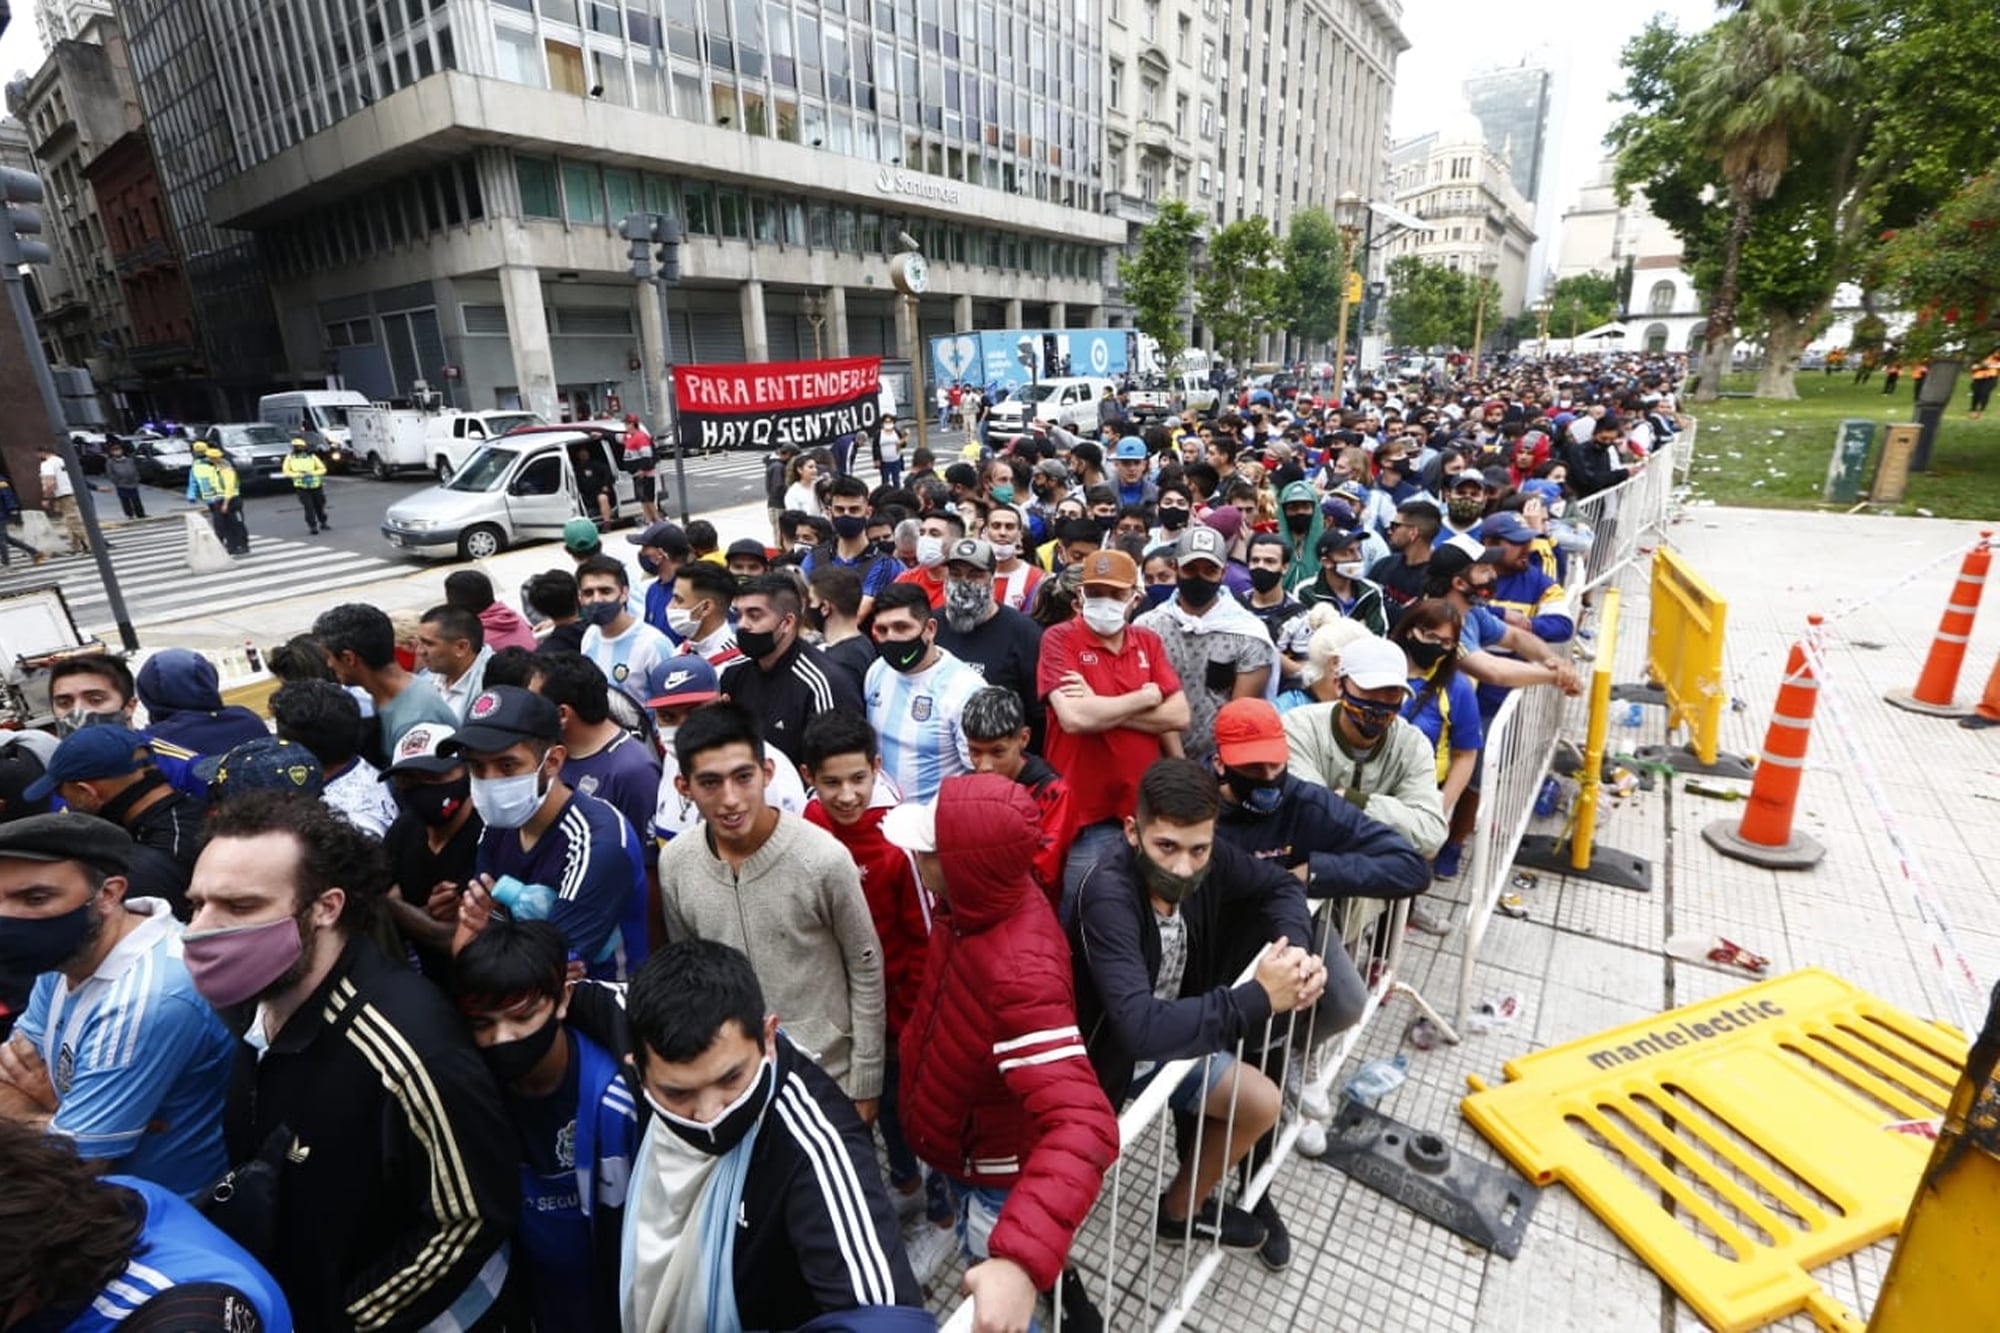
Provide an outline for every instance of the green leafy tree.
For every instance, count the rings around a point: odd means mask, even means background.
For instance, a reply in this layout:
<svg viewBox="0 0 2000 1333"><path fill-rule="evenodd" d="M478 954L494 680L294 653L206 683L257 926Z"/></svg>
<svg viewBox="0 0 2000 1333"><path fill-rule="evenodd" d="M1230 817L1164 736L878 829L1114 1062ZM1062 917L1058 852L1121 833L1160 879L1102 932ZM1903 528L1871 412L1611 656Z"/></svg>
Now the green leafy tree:
<svg viewBox="0 0 2000 1333"><path fill-rule="evenodd" d="M1282 312L1288 329L1307 344L1329 344L1337 334L1339 309L1347 267L1343 242L1337 226L1323 209L1310 207L1293 214L1283 245ZM1349 311L1351 323L1358 312Z"/></svg>
<svg viewBox="0 0 2000 1333"><path fill-rule="evenodd" d="M1593 272L1567 276L1556 281L1546 294L1550 305L1548 326L1551 337L1571 338L1614 319L1621 307L1619 278L1613 275Z"/></svg>
<svg viewBox="0 0 2000 1333"><path fill-rule="evenodd" d="M1158 341L1162 363L1170 366L1188 346L1183 320L1190 290L1195 248L1202 231L1202 218L1180 199L1163 203L1155 220L1141 229L1136 253L1119 258L1120 283L1135 313L1135 326Z"/></svg>
<svg viewBox="0 0 2000 1333"><path fill-rule="evenodd" d="M1921 223L1888 236L1881 250L1879 278L1917 316L1900 341L1905 359L1922 359L1937 355L1983 357L2000 344L2000 165L1969 182Z"/></svg>
<svg viewBox="0 0 2000 1333"><path fill-rule="evenodd" d="M1234 365L1245 365L1256 337L1280 314L1279 248L1266 219L1255 215L1224 226L1210 238L1207 264L1195 282L1195 311Z"/></svg>
<svg viewBox="0 0 2000 1333"><path fill-rule="evenodd" d="M1501 290L1496 282L1409 255L1391 261L1388 271L1389 286L1388 315L1392 338L1401 346L1424 348L1441 345L1469 349L1476 339L1485 344L1501 337L1505 321L1500 308ZM1483 286L1485 296L1482 310L1480 294Z"/></svg>

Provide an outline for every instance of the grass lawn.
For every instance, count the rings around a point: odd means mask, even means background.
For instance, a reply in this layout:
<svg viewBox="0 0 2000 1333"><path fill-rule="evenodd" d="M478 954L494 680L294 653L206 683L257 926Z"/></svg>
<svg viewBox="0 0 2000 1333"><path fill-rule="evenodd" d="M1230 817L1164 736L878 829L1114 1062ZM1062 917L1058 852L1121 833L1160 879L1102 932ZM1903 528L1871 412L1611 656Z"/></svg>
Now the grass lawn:
<svg viewBox="0 0 2000 1333"><path fill-rule="evenodd" d="M1733 398L1687 408L1700 418L1692 476L1694 496L1726 505L1799 509L1834 508L1820 498L1841 419L1870 419L1879 426L1867 473L1872 476L1887 424L1915 421L1911 382L1905 375L1893 398L1882 395L1880 376L1867 385L1853 385L1851 372L1828 376L1817 370L1798 373L1799 400L1792 403ZM1942 423L1927 473L1911 475L1904 502L1879 511L1967 519L2000 519L2000 400L1982 420L1967 419L1967 381L1962 374L1957 394ZM1734 374L1725 381L1725 392L1751 390L1755 377Z"/></svg>

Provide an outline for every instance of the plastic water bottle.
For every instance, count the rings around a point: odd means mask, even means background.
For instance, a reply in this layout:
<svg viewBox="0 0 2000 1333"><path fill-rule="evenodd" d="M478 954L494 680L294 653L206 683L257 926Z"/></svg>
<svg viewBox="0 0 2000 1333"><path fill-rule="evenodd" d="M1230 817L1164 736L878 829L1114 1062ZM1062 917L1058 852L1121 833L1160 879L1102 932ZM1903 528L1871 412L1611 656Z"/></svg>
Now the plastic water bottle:
<svg viewBox="0 0 2000 1333"><path fill-rule="evenodd" d="M1546 818L1556 814L1560 804L1560 785L1554 776L1545 777L1539 789L1534 806L1534 812L1537 816Z"/></svg>
<svg viewBox="0 0 2000 1333"><path fill-rule="evenodd" d="M524 883L509 874L496 881L491 892L494 901L507 909L516 920L546 920L556 900L555 892L545 886Z"/></svg>
<svg viewBox="0 0 2000 1333"><path fill-rule="evenodd" d="M1636 728L1641 724L1643 713L1642 706L1637 700L1628 702L1621 716L1621 724L1627 728Z"/></svg>
<svg viewBox="0 0 2000 1333"><path fill-rule="evenodd" d="M1344 1096L1355 1102L1372 1108L1385 1096L1406 1081L1407 1054L1399 1053L1391 1060L1374 1060L1363 1065L1343 1087Z"/></svg>

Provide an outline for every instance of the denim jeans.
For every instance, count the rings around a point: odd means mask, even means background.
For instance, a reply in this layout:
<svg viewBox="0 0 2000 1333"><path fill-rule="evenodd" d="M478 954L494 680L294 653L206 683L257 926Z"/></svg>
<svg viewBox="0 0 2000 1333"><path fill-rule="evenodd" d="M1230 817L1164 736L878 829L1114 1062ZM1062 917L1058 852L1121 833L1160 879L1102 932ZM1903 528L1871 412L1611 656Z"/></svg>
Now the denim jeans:
<svg viewBox="0 0 2000 1333"><path fill-rule="evenodd" d="M1102 859L1116 855L1126 845L1122 820L1104 820L1079 830L1072 843L1065 862L1059 914L1059 919L1066 931L1074 925L1078 911L1078 898L1082 882Z"/></svg>

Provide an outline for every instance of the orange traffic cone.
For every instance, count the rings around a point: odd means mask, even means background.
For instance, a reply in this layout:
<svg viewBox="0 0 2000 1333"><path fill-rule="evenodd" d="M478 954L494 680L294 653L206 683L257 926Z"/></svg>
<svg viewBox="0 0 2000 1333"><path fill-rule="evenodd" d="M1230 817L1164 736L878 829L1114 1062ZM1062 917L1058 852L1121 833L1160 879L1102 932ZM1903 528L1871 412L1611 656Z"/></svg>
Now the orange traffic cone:
<svg viewBox="0 0 2000 1333"><path fill-rule="evenodd" d="M1964 728L1978 730L2000 727L2000 660L1996 660L1986 684L1982 698L1971 713L1960 719L1959 725Z"/></svg>
<svg viewBox="0 0 2000 1333"><path fill-rule="evenodd" d="M1792 830L1819 684L1807 660L1803 643L1793 645L1740 825L1732 828L1726 820L1710 824L1701 831L1704 839L1721 854L1769 869L1797 869L1813 867L1825 854L1824 846L1811 837ZM1823 617L1809 616L1809 636L1815 635Z"/></svg>
<svg viewBox="0 0 2000 1333"><path fill-rule="evenodd" d="M1962 716L1966 710L1954 704L1954 695L1991 559L1991 540L1994 533L1989 529L1980 532L1980 541L1966 555L1938 631L1914 690L1888 692L1885 701L1905 710L1949 717Z"/></svg>

